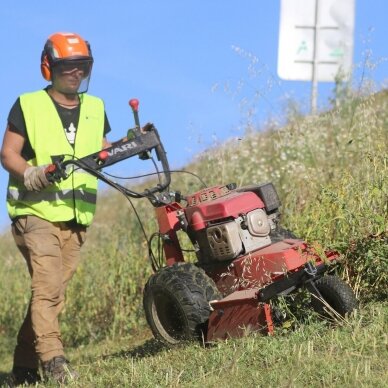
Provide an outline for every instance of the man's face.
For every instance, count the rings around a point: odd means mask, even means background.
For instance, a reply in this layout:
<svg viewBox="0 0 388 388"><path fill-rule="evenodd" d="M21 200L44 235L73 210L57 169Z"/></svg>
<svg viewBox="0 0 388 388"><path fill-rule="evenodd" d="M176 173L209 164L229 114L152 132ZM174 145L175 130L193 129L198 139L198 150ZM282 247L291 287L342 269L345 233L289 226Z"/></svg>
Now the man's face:
<svg viewBox="0 0 388 388"><path fill-rule="evenodd" d="M87 78L90 74L91 64L83 61L67 61L69 62L58 64L53 67L53 73L52 82L53 88L62 93L67 94L76 94L78 90L83 79Z"/></svg>

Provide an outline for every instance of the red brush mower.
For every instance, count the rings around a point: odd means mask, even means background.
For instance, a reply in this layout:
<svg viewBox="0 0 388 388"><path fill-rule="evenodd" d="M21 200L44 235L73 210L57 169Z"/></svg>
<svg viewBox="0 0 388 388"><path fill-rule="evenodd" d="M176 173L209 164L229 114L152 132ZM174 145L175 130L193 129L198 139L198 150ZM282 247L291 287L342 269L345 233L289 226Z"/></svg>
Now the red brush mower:
<svg viewBox="0 0 388 388"><path fill-rule="evenodd" d="M128 131L127 137L104 150L80 159L55 159L47 170L47 177L53 181L65 179L72 173L69 168L81 168L115 188L130 198L148 198L154 207L160 231L147 238L151 261L154 272L145 285L143 303L148 324L157 339L169 344L196 339L208 342L242 335L247 331L254 330L269 334L274 333L274 325L283 315L275 306L274 301L281 297L292 296L301 289L308 290L312 307L323 316L327 316L329 311L342 317L356 309L357 303L353 290L337 276L327 274L330 265L340 257L334 250L321 253L280 226L279 199L273 183L238 187L234 184L206 188L187 196L169 190L171 178L167 157L157 131L153 124L147 124L141 130L138 115L138 100L131 100L130 104L134 114L136 127ZM160 181L156 186L139 193L118 184L106 177L100 170L117 162L137 155L142 159L152 158L154 150L163 169L157 172ZM196 257L196 263L186 263L178 232L184 232L192 244ZM152 248L156 238L164 254L155 255Z"/></svg>

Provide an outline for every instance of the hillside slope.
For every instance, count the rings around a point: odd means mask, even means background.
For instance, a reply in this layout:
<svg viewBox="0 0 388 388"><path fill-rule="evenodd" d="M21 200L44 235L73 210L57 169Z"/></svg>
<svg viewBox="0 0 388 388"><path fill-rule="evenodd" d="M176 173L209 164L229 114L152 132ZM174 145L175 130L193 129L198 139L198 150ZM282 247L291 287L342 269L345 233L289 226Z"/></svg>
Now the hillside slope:
<svg viewBox="0 0 388 388"><path fill-rule="evenodd" d="M250 128L241 139L234 139L204 152L186 168L201 176L208 186L235 182L239 185L272 181L278 189L283 205L282 209L284 225L306 239L339 250L343 255L342 276L351 283L362 302L387 300L388 254L388 204L388 90L366 98L356 98L345 102L336 109L314 117L293 117L284 128L269 128L261 133ZM68 291L66 310L61 318L65 342L69 345L77 346L109 339L118 339L145 328L141 299L143 286L152 272L147 258L147 245L131 206L120 194L110 191L100 195L97 214L83 251L83 261ZM8 236L0 236L2 263L0 282L2 301L0 316L1 349L0 365L10 365L10 350L28 300L28 280L24 265ZM236 367L247 354L260 353L253 336L240 343L232 340L228 348L231 368ZM134 202L148 235L156 229L152 208L146 200ZM186 194L200 189L201 185L193 176L174 174L172 186ZM158 384L177 385L186 372L163 369L158 370ZM266 349L276 355L276 346L294 346L293 354L301 354L309 350L302 345L302 341L289 344L278 340ZM212 369L204 368L200 373L202 383L209 372L214 382L224 369L220 367ZM152 360L156 369L158 363L169 363L169 352ZM329 368L321 383L329 385L336 379L327 377L334 371ZM214 353L212 363L226 362L222 354ZM371 341L387 341L380 332L372 335ZM361 362L350 366L349 372L360 373ZM334 349L324 346L322 358L334 353ZM353 341L349 329L344 328L346 341ZM131 368L143 368L142 363L132 360ZM183 353L189 358L194 351L190 348ZM386 314L385 308L379 309L378 317ZM347 348L350 353L358 351L353 345ZM272 364L268 368L275 374L276 368ZM81 350L78 363L83 363ZM260 345L267 342L263 339L259 339ZM324 342L318 338L319 347ZM179 358L173 351L172 358ZM333 335L326 331L327 338ZM351 325L358 325L356 319ZM97 362L104 364L103 358Z"/></svg>

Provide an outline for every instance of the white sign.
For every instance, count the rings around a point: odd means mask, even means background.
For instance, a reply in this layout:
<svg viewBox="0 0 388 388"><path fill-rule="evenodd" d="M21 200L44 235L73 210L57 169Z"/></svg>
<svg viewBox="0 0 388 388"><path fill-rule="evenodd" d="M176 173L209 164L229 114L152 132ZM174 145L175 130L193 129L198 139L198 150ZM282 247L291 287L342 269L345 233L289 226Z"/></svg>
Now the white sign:
<svg viewBox="0 0 388 388"><path fill-rule="evenodd" d="M281 0L280 32L279 37L278 74L282 79L291 80L313 81L313 77L317 81L327 81L332 82L339 71L347 77L351 71L353 52L354 10L354 0Z"/></svg>

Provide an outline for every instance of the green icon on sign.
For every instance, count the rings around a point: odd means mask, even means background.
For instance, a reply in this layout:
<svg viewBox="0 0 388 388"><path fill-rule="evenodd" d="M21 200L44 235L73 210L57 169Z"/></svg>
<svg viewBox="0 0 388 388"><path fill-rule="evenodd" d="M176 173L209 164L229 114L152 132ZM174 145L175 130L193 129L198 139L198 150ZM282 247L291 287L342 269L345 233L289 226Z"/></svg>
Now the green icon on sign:
<svg viewBox="0 0 388 388"><path fill-rule="evenodd" d="M304 52L308 51L307 45L305 40L302 40L300 44L297 51L297 55L302 54L300 53Z"/></svg>
<svg viewBox="0 0 388 388"><path fill-rule="evenodd" d="M330 54L331 57L334 57L339 58L344 56L344 52L343 48L339 47L338 47L334 49L333 49Z"/></svg>

